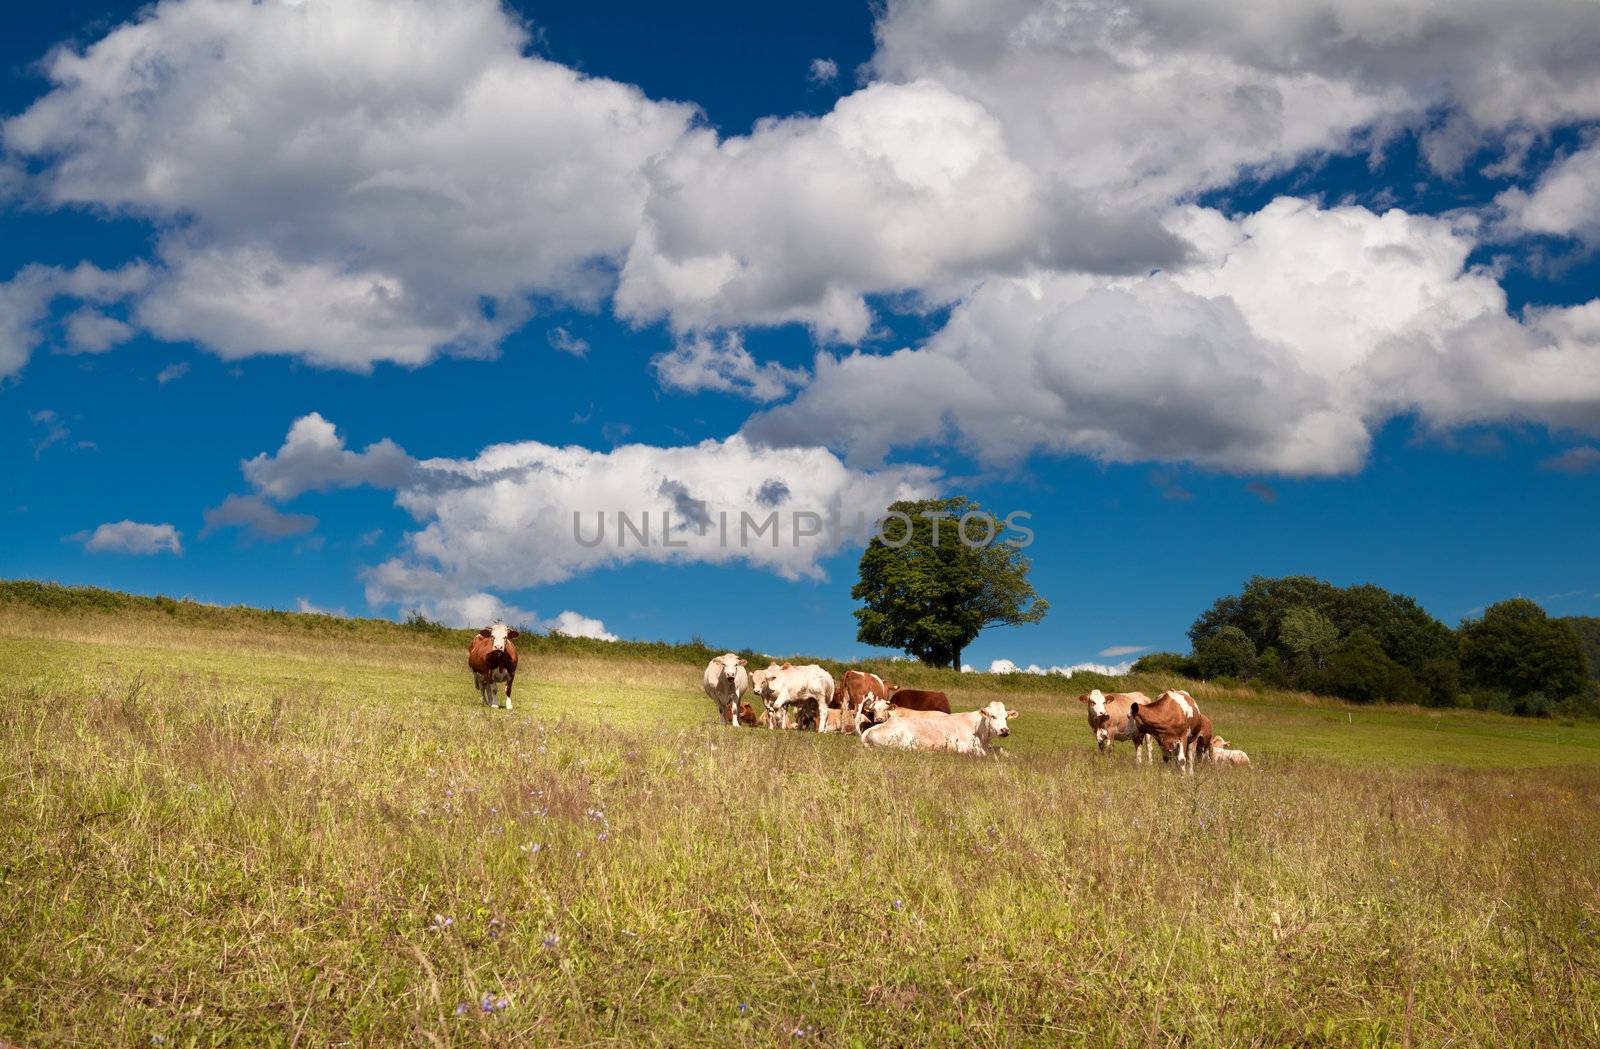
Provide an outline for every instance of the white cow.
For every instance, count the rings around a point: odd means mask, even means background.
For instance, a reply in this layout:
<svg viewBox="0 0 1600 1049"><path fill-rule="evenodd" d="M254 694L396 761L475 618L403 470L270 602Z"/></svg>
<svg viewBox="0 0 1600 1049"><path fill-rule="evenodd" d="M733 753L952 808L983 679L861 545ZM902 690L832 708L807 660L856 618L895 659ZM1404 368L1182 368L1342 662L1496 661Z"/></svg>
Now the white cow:
<svg viewBox="0 0 1600 1049"><path fill-rule="evenodd" d="M750 689L750 679L745 660L732 653L727 653L710 661L704 673L703 684L706 694L716 704L719 717L723 723L739 726L739 705L743 695Z"/></svg>
<svg viewBox="0 0 1600 1049"><path fill-rule="evenodd" d="M825 713L834 696L835 685L832 676L818 665L793 666L789 664L773 664L752 676L752 686L757 695L762 697L768 717L768 727L788 727L788 709L791 705L810 702L816 704L818 712L817 729L819 733L828 731L829 720Z"/></svg>
<svg viewBox="0 0 1600 1049"><path fill-rule="evenodd" d="M907 715L893 714L881 723L862 729L861 736L863 745L872 748L897 749L920 751L941 751L986 756L994 739L1009 736L1009 722L1020 715L999 701L994 701L979 710L957 714L945 714L941 712L914 712Z"/></svg>

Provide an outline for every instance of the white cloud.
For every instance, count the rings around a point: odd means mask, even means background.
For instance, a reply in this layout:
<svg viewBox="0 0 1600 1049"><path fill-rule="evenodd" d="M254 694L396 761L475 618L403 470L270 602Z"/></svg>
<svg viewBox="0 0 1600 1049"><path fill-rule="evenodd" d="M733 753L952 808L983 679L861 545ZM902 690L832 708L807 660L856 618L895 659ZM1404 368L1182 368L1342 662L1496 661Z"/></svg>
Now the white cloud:
<svg viewBox="0 0 1600 1049"><path fill-rule="evenodd" d="M1117 280L1056 274L992 281L975 292L923 348L882 355L817 356L815 379L794 402L753 418L744 430L755 439L782 444L826 434L856 462L876 462L892 448L955 437L988 462L1014 462L1034 451L1087 454L1108 461L1187 461L1218 469L1301 475L1346 473L1363 465L1374 429L1397 415L1416 412L1427 425L1445 427L1512 418L1594 430L1600 414L1600 305L1530 312L1524 325L1507 315L1505 293L1488 273L1465 266L1475 241L1447 220L1351 207L1324 209L1305 201L1282 197L1256 214L1231 219L1207 208L1180 208L1169 221L1197 246L1196 264L1175 271ZM850 409L864 397L875 406L870 414Z"/></svg>
<svg viewBox="0 0 1600 1049"><path fill-rule="evenodd" d="M1590 445L1571 447L1539 464L1542 469L1573 474L1583 474L1600 472L1600 448Z"/></svg>
<svg viewBox="0 0 1600 1049"><path fill-rule="evenodd" d="M8 281L0 283L0 380L20 371L38 345L44 341L52 304L59 299L100 304L116 303L141 290L150 278L147 267L136 263L111 272L85 262L71 269L38 265L27 265ZM93 341L108 335L106 326L84 319L78 320L76 332L69 318L67 336L70 348L91 350ZM79 344L80 336L89 341Z"/></svg>
<svg viewBox="0 0 1600 1049"><path fill-rule="evenodd" d="M93 553L120 553L136 555L151 555L163 552L182 555L181 535L172 524L150 524L124 520L119 522L101 524L91 532L80 532L68 537L70 541L81 543L86 551Z"/></svg>
<svg viewBox="0 0 1600 1049"><path fill-rule="evenodd" d="M81 307L65 319L67 348L70 352L83 353L100 353L129 340L134 334L133 327L121 320L93 307Z"/></svg>
<svg viewBox="0 0 1600 1049"><path fill-rule="evenodd" d="M186 375L190 370L190 365L186 362L177 362L161 369L155 377L158 384L165 385Z"/></svg>
<svg viewBox="0 0 1600 1049"><path fill-rule="evenodd" d="M519 18L492 0L267 0L261 3L167 0L84 49L60 49L44 65L53 90L3 126L6 149L38 171L28 189L48 203L92 206L151 219L168 232L161 250L166 267L138 316L164 339L197 339L226 357L293 353L327 366L363 369L380 360L417 365L446 348L482 353L524 317L532 294L593 303L610 285L607 260L619 258L635 236L646 193L645 164L676 141L694 116L690 106L652 101L631 86L591 77L528 53L530 37Z"/></svg>
<svg viewBox="0 0 1600 1049"><path fill-rule="evenodd" d="M1424 151L1440 170L1452 171L1490 135L1518 130L1542 131L1600 116L1600 6L1559 0L1507 4L1494 0L1375 2L1368 0L1327 0L1262 7L1223 0L891 0L877 27L873 73L895 83L930 77L985 106L1004 125L1007 142L1028 165L1075 187L1163 201L1231 182L1244 173L1280 170L1315 152L1359 149L1404 129L1425 130Z"/></svg>
<svg viewBox="0 0 1600 1049"><path fill-rule="evenodd" d="M277 500L289 500L305 492L368 485L384 488L397 488L415 467L415 461L387 437L370 445L362 452L349 451L331 422L314 412L294 421L283 444L275 454L262 453L241 464L246 479L264 495Z"/></svg>
<svg viewBox="0 0 1600 1049"><path fill-rule="evenodd" d="M249 538L272 541L309 532L317 525L317 519L311 515L282 513L259 496L234 494L228 496L220 505L202 511L205 525L201 533L202 539L224 528L243 528Z"/></svg>
<svg viewBox="0 0 1600 1049"><path fill-rule="evenodd" d="M663 388L691 393L703 391L730 392L755 401L768 402L785 397L793 388L803 385L808 376L803 370L787 368L776 362L757 365L738 332L725 332L719 337L696 333L680 338L675 347L654 357L651 363Z"/></svg>
<svg viewBox="0 0 1600 1049"><path fill-rule="evenodd" d="M348 612L342 607L330 608L319 606L303 596L296 599L297 611L303 613L325 615L339 617L348 617Z"/></svg>
<svg viewBox="0 0 1600 1049"><path fill-rule="evenodd" d="M1101 658L1129 655L1140 652L1147 651L1150 646L1117 645L1108 647L1096 653Z"/></svg>
<svg viewBox="0 0 1600 1049"><path fill-rule="evenodd" d="M1496 198L1496 203L1505 213L1505 222L1511 231L1576 237L1591 246L1600 245L1600 144L1567 155L1544 172L1530 192L1517 188L1505 191Z"/></svg>
<svg viewBox="0 0 1600 1049"><path fill-rule="evenodd" d="M1010 660L1001 658L991 662L988 672L992 674L1004 674L1025 673L1035 675L1055 675L1070 677L1079 672L1085 672L1113 676L1120 676L1129 672L1132 664L1128 662L1113 665L1092 663L1082 663L1070 665L1056 665L1045 667L1035 664L1022 667Z"/></svg>
<svg viewBox="0 0 1600 1049"><path fill-rule="evenodd" d="M584 339L574 336L564 327L557 326L550 329L547 335L547 340L550 346L558 351L580 358L586 357L590 349L589 343Z"/></svg>
<svg viewBox="0 0 1600 1049"><path fill-rule="evenodd" d="M814 83L823 84L831 82L837 78L839 73L837 62L831 59L818 57L812 60L809 67L808 79Z"/></svg>
<svg viewBox="0 0 1600 1049"><path fill-rule="evenodd" d="M575 637L581 637L609 641L618 640L618 636L606 630L603 621L568 610L560 613L553 619L544 623L544 628L549 631Z"/></svg>
<svg viewBox="0 0 1600 1049"><path fill-rule="evenodd" d="M37 427L42 428L43 432L31 442L35 460L38 460L47 449L70 436L70 430L54 410L42 409L31 413L29 419Z"/></svg>

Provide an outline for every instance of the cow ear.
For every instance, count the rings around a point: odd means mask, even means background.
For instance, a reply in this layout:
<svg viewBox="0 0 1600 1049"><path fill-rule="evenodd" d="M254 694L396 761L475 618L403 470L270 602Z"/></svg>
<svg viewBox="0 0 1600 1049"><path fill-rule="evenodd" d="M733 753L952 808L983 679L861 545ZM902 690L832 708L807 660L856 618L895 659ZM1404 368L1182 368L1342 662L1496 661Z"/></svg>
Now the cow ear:
<svg viewBox="0 0 1600 1049"><path fill-rule="evenodd" d="M745 658L740 657L737 660L738 665L743 666L747 666L747 662Z"/></svg>
<svg viewBox="0 0 1600 1049"><path fill-rule="evenodd" d="M513 629L509 630L507 635L508 639L514 639L520 636L519 631Z"/></svg>
<svg viewBox="0 0 1600 1049"><path fill-rule="evenodd" d="M1015 710L1008 709L1007 715L1008 720L1014 720L1020 717L1020 713Z"/></svg>
<svg viewBox="0 0 1600 1049"><path fill-rule="evenodd" d="M1139 702L1135 702L1130 705L1129 714L1130 717L1136 715L1140 707Z"/></svg>
<svg viewBox="0 0 1600 1049"><path fill-rule="evenodd" d="M492 637L492 629L487 627L482 629L478 633L478 635L484 637Z"/></svg>
<svg viewBox="0 0 1600 1049"><path fill-rule="evenodd" d="M1088 704L1090 701L1090 696L1087 694L1083 694L1078 697L1078 699L1081 703Z"/></svg>

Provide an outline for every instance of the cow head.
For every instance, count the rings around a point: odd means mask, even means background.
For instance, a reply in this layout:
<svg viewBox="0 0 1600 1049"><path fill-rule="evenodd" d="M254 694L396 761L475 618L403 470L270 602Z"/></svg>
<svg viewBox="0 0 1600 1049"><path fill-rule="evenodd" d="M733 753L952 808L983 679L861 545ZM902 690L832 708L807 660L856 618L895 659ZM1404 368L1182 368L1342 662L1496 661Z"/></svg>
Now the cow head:
<svg viewBox="0 0 1600 1049"><path fill-rule="evenodd" d="M861 705L859 710L858 721L863 721L867 724L879 724L889 716L890 701L886 698L875 696L869 696Z"/></svg>
<svg viewBox="0 0 1600 1049"><path fill-rule="evenodd" d="M718 657L712 661L718 668L719 676L719 683L724 681L732 683L736 681L738 669L745 664L745 660L733 654L729 653Z"/></svg>
<svg viewBox="0 0 1600 1049"><path fill-rule="evenodd" d="M1087 705L1091 716L1095 718L1101 718L1106 716L1106 697L1100 689L1094 689L1089 693L1079 697L1079 701Z"/></svg>
<svg viewBox="0 0 1600 1049"><path fill-rule="evenodd" d="M479 636L493 639L493 650L498 651L504 651L509 640L519 637L519 632L502 623L496 623L479 631Z"/></svg>
<svg viewBox="0 0 1600 1049"><path fill-rule="evenodd" d="M979 731L981 736L1003 737L1010 736L1008 721L1019 716L1015 710L1010 710L1001 701L994 701L979 710Z"/></svg>
<svg viewBox="0 0 1600 1049"><path fill-rule="evenodd" d="M775 688L772 681L782 668L775 663L764 670L758 670L751 675L751 686L753 691L764 699L769 701L775 697Z"/></svg>

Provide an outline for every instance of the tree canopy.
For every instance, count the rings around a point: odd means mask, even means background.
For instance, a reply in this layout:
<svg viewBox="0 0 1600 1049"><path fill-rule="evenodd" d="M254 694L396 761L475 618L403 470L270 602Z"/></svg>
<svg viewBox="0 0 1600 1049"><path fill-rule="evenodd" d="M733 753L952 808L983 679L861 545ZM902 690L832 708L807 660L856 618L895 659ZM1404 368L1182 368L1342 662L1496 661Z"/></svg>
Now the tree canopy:
<svg viewBox="0 0 1600 1049"><path fill-rule="evenodd" d="M1513 700L1537 694L1551 700L1576 699L1588 693L1587 668L1578 636L1569 624L1549 617L1539 605L1529 599L1515 598L1488 607L1481 618L1465 620L1460 629L1460 663L1464 675L1472 685L1505 691Z"/></svg>
<svg viewBox="0 0 1600 1049"><path fill-rule="evenodd" d="M907 539L903 518L891 518L863 552L852 597L865 603L854 613L858 621L858 640L871 645L900 649L930 665L960 668L962 651L989 625L1040 622L1050 607L1028 582L1029 560L995 534L987 545L967 546L958 532L962 516L985 513L977 503L964 497L896 502L888 511L910 519L910 535ZM987 528L975 522L965 533L976 541Z"/></svg>

